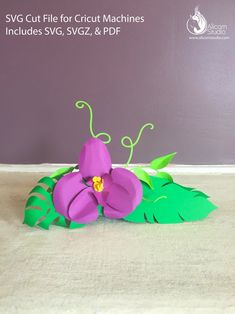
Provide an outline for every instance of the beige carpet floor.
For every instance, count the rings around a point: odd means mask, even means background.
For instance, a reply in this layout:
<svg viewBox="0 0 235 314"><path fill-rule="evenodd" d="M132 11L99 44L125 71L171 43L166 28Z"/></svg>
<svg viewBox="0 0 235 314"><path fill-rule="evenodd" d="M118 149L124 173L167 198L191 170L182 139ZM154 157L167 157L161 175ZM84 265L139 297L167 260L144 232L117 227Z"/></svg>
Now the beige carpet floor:
<svg viewBox="0 0 235 314"><path fill-rule="evenodd" d="M102 219L82 229L71 230L55 227L48 231L32 228L22 224L24 202L29 191L42 174L20 173L0 173L0 313L87 313L105 314L122 313L189 313L212 314L223 313L235 314L235 175L205 176L175 176L176 181L185 185L197 187L212 196L212 200L220 207L205 220L198 222L173 225L137 225L121 221L113 221Z"/></svg>

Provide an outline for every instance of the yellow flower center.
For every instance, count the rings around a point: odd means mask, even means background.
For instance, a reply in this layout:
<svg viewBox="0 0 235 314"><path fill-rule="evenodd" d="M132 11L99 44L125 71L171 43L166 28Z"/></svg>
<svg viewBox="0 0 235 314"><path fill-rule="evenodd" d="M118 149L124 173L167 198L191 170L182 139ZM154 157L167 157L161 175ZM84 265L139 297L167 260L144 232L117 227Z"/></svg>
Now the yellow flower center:
<svg viewBox="0 0 235 314"><path fill-rule="evenodd" d="M102 192L104 188L104 180L100 177L98 176L94 176L92 179L93 185L92 185L94 190L98 192Z"/></svg>

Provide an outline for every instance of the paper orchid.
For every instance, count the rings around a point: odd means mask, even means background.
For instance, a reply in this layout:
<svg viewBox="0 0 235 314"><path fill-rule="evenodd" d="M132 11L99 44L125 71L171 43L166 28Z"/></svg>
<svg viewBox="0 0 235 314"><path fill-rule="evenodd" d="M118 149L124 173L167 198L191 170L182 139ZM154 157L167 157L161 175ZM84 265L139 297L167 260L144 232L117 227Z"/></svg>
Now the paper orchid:
<svg viewBox="0 0 235 314"><path fill-rule="evenodd" d="M79 223L89 223L96 220L99 215L97 207L100 204L103 208L103 213L105 217L119 219L124 217L131 213L141 201L142 197L142 185L136 176L131 172L124 168L118 168L112 169L110 154L105 144L99 138L90 138L84 145L80 153L79 164L80 171L63 176L58 182L55 187L53 195L54 206L58 212L69 220Z"/></svg>
<svg viewBox="0 0 235 314"><path fill-rule="evenodd" d="M25 206L24 223L32 227L37 226L48 230L51 224L71 229L80 228L86 224L95 221L100 215L109 218L114 218L136 223L179 223L204 219L216 206L209 201L209 196L197 189L185 187L175 183L168 172L162 171L174 158L175 152L155 158L147 165L131 166L134 149L138 143L144 130L148 128L153 130L155 126L151 123L146 123L140 129L135 139L126 135L121 138L121 145L129 151L129 156L124 168L112 168L110 155L106 145L111 142L111 136L106 132L95 133L93 129L93 113L92 108L87 102L79 100L74 105L79 109L88 108L90 115L90 121L89 125L91 137L83 146L80 155L78 165L74 166L61 168L49 176L41 178L30 192Z"/></svg>

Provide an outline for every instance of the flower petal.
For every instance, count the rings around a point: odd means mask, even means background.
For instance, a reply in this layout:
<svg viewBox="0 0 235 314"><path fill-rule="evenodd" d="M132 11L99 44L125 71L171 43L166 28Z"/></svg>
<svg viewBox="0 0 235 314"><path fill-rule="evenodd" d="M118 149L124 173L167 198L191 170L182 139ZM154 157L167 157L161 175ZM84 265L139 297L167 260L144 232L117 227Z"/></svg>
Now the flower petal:
<svg viewBox="0 0 235 314"><path fill-rule="evenodd" d="M132 173L126 169L122 168L117 168L111 171L112 184L108 187L108 191L105 191L106 194L105 197L104 215L109 218L122 218L131 213L140 202L142 198L142 186L140 182L136 176Z"/></svg>
<svg viewBox="0 0 235 314"><path fill-rule="evenodd" d="M88 187L80 192L74 199L71 203L68 210L68 215L70 220L79 223L89 223L96 220L97 219L99 215L97 207L98 205L97 201L94 195L93 190L92 188Z"/></svg>
<svg viewBox="0 0 235 314"><path fill-rule="evenodd" d="M131 196L128 193L123 187L117 184L112 184L109 189L108 197L107 197L105 206L104 207L103 211L105 216L109 218L115 218L119 219L124 217L130 213L133 209L133 204Z"/></svg>
<svg viewBox="0 0 235 314"><path fill-rule="evenodd" d="M82 182L82 176L80 172L76 172L74 173L70 173L62 177L57 183L54 189L53 194L53 201L56 211L68 219L69 219L68 212L69 205L73 198L84 189L86 189L86 185Z"/></svg>
<svg viewBox="0 0 235 314"><path fill-rule="evenodd" d="M111 168L111 158L108 150L106 146L100 139L96 138L90 138L84 145L81 151L79 161L79 167L83 177L87 178L95 176L100 176L100 177L110 172Z"/></svg>
<svg viewBox="0 0 235 314"><path fill-rule="evenodd" d="M142 186L137 176L130 171L124 168L114 168L111 173L111 177L114 183L121 185L123 188L127 190L132 199L133 203L135 207L141 202L143 192L142 190Z"/></svg>

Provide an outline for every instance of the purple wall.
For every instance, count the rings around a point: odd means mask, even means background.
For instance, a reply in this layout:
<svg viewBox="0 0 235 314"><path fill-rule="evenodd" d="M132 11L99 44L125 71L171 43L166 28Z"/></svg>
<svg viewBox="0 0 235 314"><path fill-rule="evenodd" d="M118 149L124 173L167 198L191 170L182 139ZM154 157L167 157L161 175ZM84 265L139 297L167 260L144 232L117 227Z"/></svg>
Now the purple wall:
<svg viewBox="0 0 235 314"><path fill-rule="evenodd" d="M176 163L207 164L235 163L234 121L235 117L235 0L206 0L202 1L182 0L98 0L52 0L48 1L24 0L1 0L1 21L0 56L1 60L0 83L1 88L0 99L1 106L0 125L0 163L76 162L82 142L88 137L88 112L75 110L73 103L76 99L85 99L94 106L94 126L97 131L105 131L113 134L113 143L109 145L114 162L125 162L129 152L119 146L120 137L127 134L135 137L141 125L148 121L155 123L157 128L153 131L146 130L140 143L135 150L134 162L147 162L157 155L177 151ZM96 15L105 13L116 14L144 15L145 23L123 25L120 37L86 38L5 37L4 32L4 14L9 13L34 13L75 14L76 12ZM230 40L190 40L185 24L197 4L207 19L219 24L227 24Z"/></svg>

